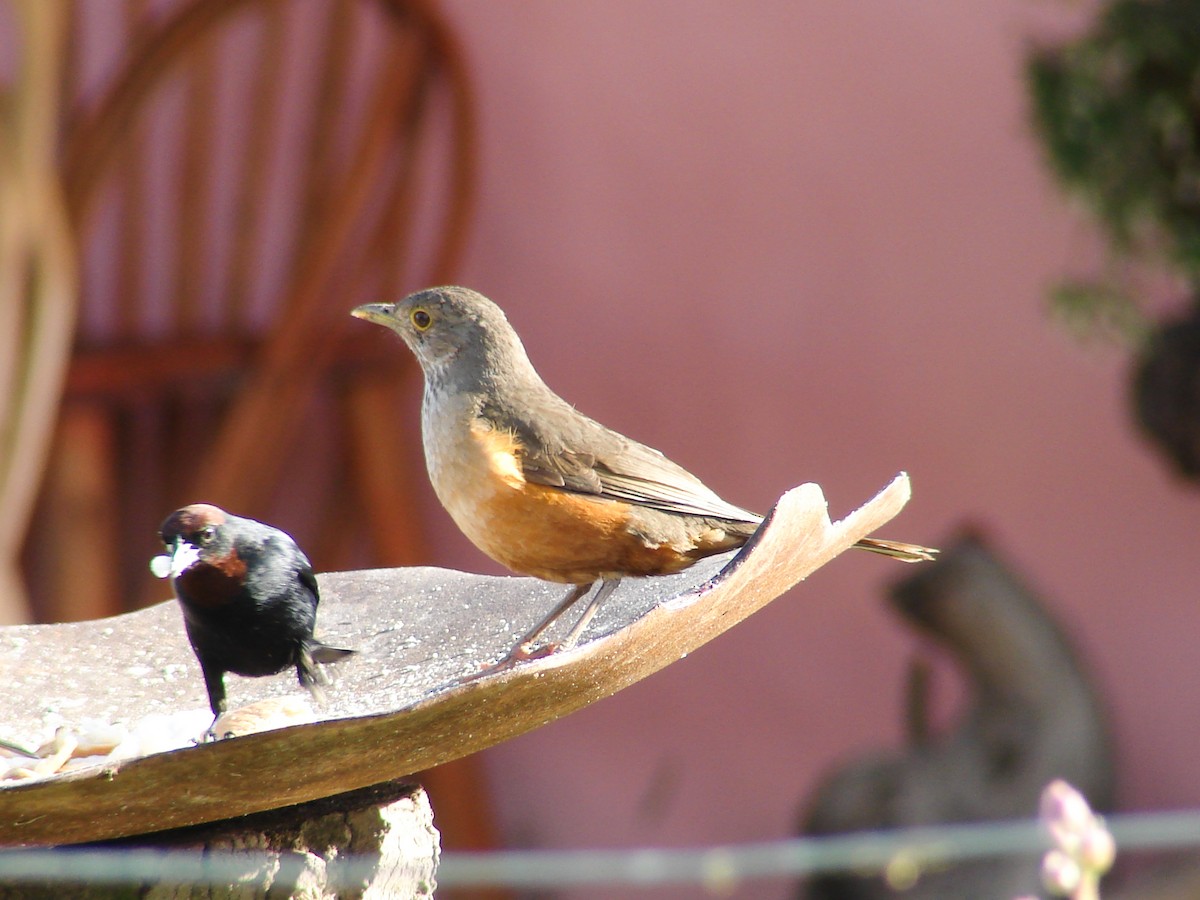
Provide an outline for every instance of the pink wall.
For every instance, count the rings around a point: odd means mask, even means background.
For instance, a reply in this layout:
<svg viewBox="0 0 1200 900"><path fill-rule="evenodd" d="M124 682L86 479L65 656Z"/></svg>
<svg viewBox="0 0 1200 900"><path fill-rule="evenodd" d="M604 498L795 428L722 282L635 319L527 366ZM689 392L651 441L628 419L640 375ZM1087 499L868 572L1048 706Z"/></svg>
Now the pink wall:
<svg viewBox="0 0 1200 900"><path fill-rule="evenodd" d="M1080 346L1046 318L1044 288L1062 273L1088 270L1097 256L1089 231L1050 184L1026 122L1020 55L1030 38L1062 33L1079 8L1015 0L988 3L644 2L494 4L448 0L477 77L482 110L483 198L463 280L504 305L547 381L589 414L669 453L734 502L764 509L786 488L810 479L823 484L835 516L860 503L903 467L914 475L915 499L888 533L904 540L943 542L964 520L979 524L1044 593L1108 690L1118 735L1124 808L1166 808L1199 803L1200 671L1195 664L1198 499L1171 479L1131 429L1125 407L1126 359L1116 350ZM827 766L898 740L901 678L914 643L880 606L884 586L907 571L885 560L851 554L691 658L608 701L485 754L493 791L511 844L547 847L674 845L766 839L790 834L798 805ZM441 564L497 572L431 505Z"/></svg>
<svg viewBox="0 0 1200 900"><path fill-rule="evenodd" d="M823 485L835 516L861 503L902 467L914 475L915 497L888 535L938 544L966 520L981 526L1046 595L1108 692L1119 742L1123 807L1137 809L1199 805L1200 669L1195 664L1198 498L1171 480L1130 427L1125 401L1126 358L1114 349L1078 346L1045 316L1045 287L1064 272L1087 272L1098 256L1089 229L1050 185L1026 122L1020 55L1032 38L1065 33L1080 5L1007 0L988 3L644 0L593 2L444 0L473 65L482 115L482 191L474 237L461 280L503 304L547 381L586 413L669 453L733 502L764 510L785 489L810 479ZM911 570L862 554L850 554L697 654L610 700L484 754L506 838L514 847L685 845L768 839L791 834L798 807L831 764L898 742L902 677L914 644L880 605L885 585ZM440 565L499 572L462 538L425 490Z"/></svg>

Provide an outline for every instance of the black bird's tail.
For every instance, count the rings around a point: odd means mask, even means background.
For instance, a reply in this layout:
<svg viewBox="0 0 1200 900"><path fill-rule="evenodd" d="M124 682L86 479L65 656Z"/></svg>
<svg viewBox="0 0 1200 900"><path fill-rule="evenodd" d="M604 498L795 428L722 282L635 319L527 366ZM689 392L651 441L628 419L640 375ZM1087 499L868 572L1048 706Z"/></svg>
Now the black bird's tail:
<svg viewBox="0 0 1200 900"><path fill-rule="evenodd" d="M316 662L324 664L328 664L337 662L355 653L355 650L332 647L318 642L314 642L308 647L312 659Z"/></svg>
<svg viewBox="0 0 1200 900"><path fill-rule="evenodd" d="M313 639L302 648L296 667L298 679L301 685L307 689L318 704L322 704L326 700L321 686L330 683L320 664L335 663L352 655L357 651L329 646Z"/></svg>

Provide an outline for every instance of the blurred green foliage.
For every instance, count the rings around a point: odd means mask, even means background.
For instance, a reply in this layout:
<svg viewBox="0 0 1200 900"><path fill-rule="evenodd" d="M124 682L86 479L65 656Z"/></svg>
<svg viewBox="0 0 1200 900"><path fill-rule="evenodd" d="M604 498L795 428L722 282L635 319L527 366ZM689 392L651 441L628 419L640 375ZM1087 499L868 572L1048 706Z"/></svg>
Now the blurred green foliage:
<svg viewBox="0 0 1200 900"><path fill-rule="evenodd" d="M1057 176L1068 191L1084 200L1107 235L1115 258L1166 265L1195 288L1200 285L1200 0L1111 0L1100 5L1093 25L1082 37L1062 45L1033 50L1026 64L1035 124ZM1077 323L1081 314L1096 314L1123 333L1138 314L1117 266L1094 280L1072 282L1058 288L1054 306L1068 308ZM1126 338L1145 332L1135 328Z"/></svg>
<svg viewBox="0 0 1200 900"><path fill-rule="evenodd" d="M1050 309L1053 317L1079 339L1100 339L1108 342L1133 346L1140 346L1148 336L1147 320L1139 311L1129 292L1115 279L1072 279L1063 280L1053 288L1050 294Z"/></svg>
<svg viewBox="0 0 1200 900"><path fill-rule="evenodd" d="M1037 125L1062 183L1085 199L1119 247L1132 247L1140 238L1151 237L1192 277L1200 275L1200 3L1195 0L1121 0L1106 5L1091 32L1072 44L1033 52L1028 68Z"/></svg>

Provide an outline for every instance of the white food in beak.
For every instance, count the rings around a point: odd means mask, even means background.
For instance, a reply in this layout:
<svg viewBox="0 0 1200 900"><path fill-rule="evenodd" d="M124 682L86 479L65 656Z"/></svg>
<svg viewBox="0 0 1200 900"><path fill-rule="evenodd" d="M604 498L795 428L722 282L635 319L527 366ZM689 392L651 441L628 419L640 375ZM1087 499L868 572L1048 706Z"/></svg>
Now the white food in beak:
<svg viewBox="0 0 1200 900"><path fill-rule="evenodd" d="M150 562L150 569L153 575L158 578L166 578L170 576L171 572L171 557L164 554L153 557Z"/></svg>
<svg viewBox="0 0 1200 900"><path fill-rule="evenodd" d="M200 556L200 549L189 542L182 540L177 540L172 554L155 556L150 562L150 567L152 574L159 578L177 577L198 561Z"/></svg>

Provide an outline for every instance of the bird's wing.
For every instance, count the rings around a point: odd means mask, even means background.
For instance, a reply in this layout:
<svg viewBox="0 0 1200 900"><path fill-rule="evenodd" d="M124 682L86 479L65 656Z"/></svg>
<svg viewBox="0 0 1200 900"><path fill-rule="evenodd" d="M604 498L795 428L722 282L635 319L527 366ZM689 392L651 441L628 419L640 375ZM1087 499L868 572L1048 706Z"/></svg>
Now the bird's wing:
<svg viewBox="0 0 1200 900"><path fill-rule="evenodd" d="M299 569L298 576L302 585L311 592L314 600L314 608L319 602L320 596L318 583L313 570L310 565L304 565Z"/></svg>
<svg viewBox="0 0 1200 900"><path fill-rule="evenodd" d="M572 410L568 428L547 436L527 421L517 421L511 429L521 447L520 462L525 478L531 482L644 506L672 513L758 524L762 517L725 501L693 475L667 458L659 451L625 437Z"/></svg>
<svg viewBox="0 0 1200 900"><path fill-rule="evenodd" d="M312 596L314 609L320 601L319 586L310 561L290 535L276 528L245 518L241 523L248 546L255 547L260 558L271 561L271 565L252 568L250 577L261 583L267 583L267 592L291 588L293 575Z"/></svg>

